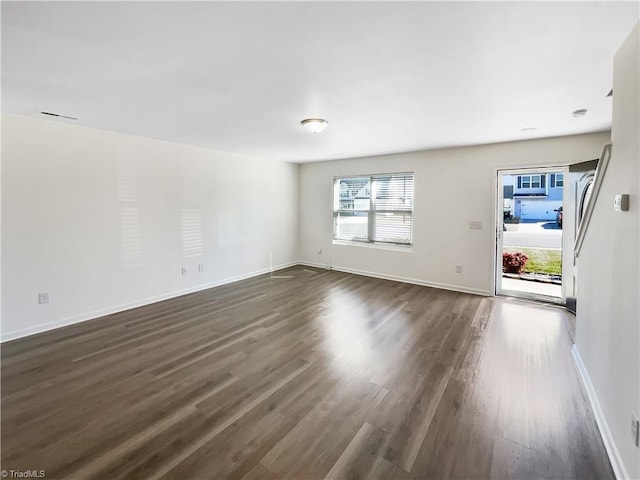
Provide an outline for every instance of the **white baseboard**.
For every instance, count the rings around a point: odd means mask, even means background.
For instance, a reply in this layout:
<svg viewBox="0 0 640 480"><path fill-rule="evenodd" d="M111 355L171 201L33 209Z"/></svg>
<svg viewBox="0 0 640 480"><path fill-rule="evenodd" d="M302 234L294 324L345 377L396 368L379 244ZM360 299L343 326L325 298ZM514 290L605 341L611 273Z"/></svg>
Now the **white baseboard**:
<svg viewBox="0 0 640 480"><path fill-rule="evenodd" d="M96 310L78 315L29 327L24 329L0 333L0 342L5 342L86 321L168 299L227 284L297 265L302 265L319 268L328 269L327 265L310 262L291 262L272 268L267 268L241 275L227 278L214 282L203 284L134 301L103 309ZM333 266L332 269L338 271L383 279L472 294L487 296L491 295L489 291L427 281L394 275L390 275L338 266Z"/></svg>
<svg viewBox="0 0 640 480"><path fill-rule="evenodd" d="M103 309L96 310L71 317L66 318L29 327L24 329L16 330L9 332L2 332L0 336L0 344L5 342L86 321L112 314L139 307L161 301L223 285L250 278L300 264L297 262L290 262L271 268L267 268L205 284L195 286L154 296Z"/></svg>
<svg viewBox="0 0 640 480"><path fill-rule="evenodd" d="M592 408L598 427L615 475L618 480L628 479L629 477L612 435L601 407L595 390L585 366L582 360L576 345L574 344L572 348L572 354Z"/></svg>
<svg viewBox="0 0 640 480"><path fill-rule="evenodd" d="M298 264L317 268L328 269L349 273L371 277L407 283L430 287L454 291L485 296L491 296L491 293L487 290L477 289L460 286L427 281L419 279L386 274L337 266L329 266L324 264L302 261Z"/></svg>

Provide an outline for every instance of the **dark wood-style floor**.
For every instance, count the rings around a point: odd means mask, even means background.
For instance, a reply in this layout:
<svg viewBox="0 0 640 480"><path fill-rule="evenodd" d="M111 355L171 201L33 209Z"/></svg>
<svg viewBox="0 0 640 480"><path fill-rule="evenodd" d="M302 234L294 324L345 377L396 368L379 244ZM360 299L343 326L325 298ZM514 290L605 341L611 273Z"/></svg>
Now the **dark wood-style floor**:
<svg viewBox="0 0 640 480"><path fill-rule="evenodd" d="M222 479L419 478L610 479L613 475L591 411L572 361L565 313L561 309L428 288L336 272L295 268L200 292L4 344L2 350L2 470L46 470L46 479Z"/></svg>

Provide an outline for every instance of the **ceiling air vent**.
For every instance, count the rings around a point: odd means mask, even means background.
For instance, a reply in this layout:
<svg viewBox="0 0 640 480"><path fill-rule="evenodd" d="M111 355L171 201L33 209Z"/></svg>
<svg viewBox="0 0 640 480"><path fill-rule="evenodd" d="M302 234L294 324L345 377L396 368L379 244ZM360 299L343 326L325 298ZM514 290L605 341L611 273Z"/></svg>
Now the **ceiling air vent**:
<svg viewBox="0 0 640 480"><path fill-rule="evenodd" d="M46 115L61 118L72 120L78 120L78 118L60 114L56 113L41 111L40 113L44 115Z"/></svg>

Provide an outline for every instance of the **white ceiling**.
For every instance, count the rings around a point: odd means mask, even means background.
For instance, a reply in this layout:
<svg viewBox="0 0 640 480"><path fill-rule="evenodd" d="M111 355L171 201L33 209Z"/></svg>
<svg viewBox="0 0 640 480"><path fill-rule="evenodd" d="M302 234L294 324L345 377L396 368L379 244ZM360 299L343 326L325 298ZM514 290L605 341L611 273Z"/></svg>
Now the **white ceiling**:
<svg viewBox="0 0 640 480"><path fill-rule="evenodd" d="M273 159L301 162L600 131L610 128L612 73L612 57L639 17L638 1L626 2L448 2L193 2L134 2L2 3L2 110L8 112L42 117L40 110L78 117L76 124ZM330 123L322 134L309 134L300 124L301 119L320 116ZM586 117L572 118L572 110L588 108ZM519 131L529 126L539 129L531 135Z"/></svg>

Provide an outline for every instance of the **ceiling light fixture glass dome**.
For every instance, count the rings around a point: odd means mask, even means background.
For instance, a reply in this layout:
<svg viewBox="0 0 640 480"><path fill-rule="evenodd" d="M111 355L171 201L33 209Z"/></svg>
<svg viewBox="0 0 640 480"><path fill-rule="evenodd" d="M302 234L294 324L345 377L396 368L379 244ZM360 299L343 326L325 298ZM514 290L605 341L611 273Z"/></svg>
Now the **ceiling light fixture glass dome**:
<svg viewBox="0 0 640 480"><path fill-rule="evenodd" d="M309 118L302 121L301 120L301 124L309 131L314 134L322 132L326 127L328 123L326 120L319 118Z"/></svg>

